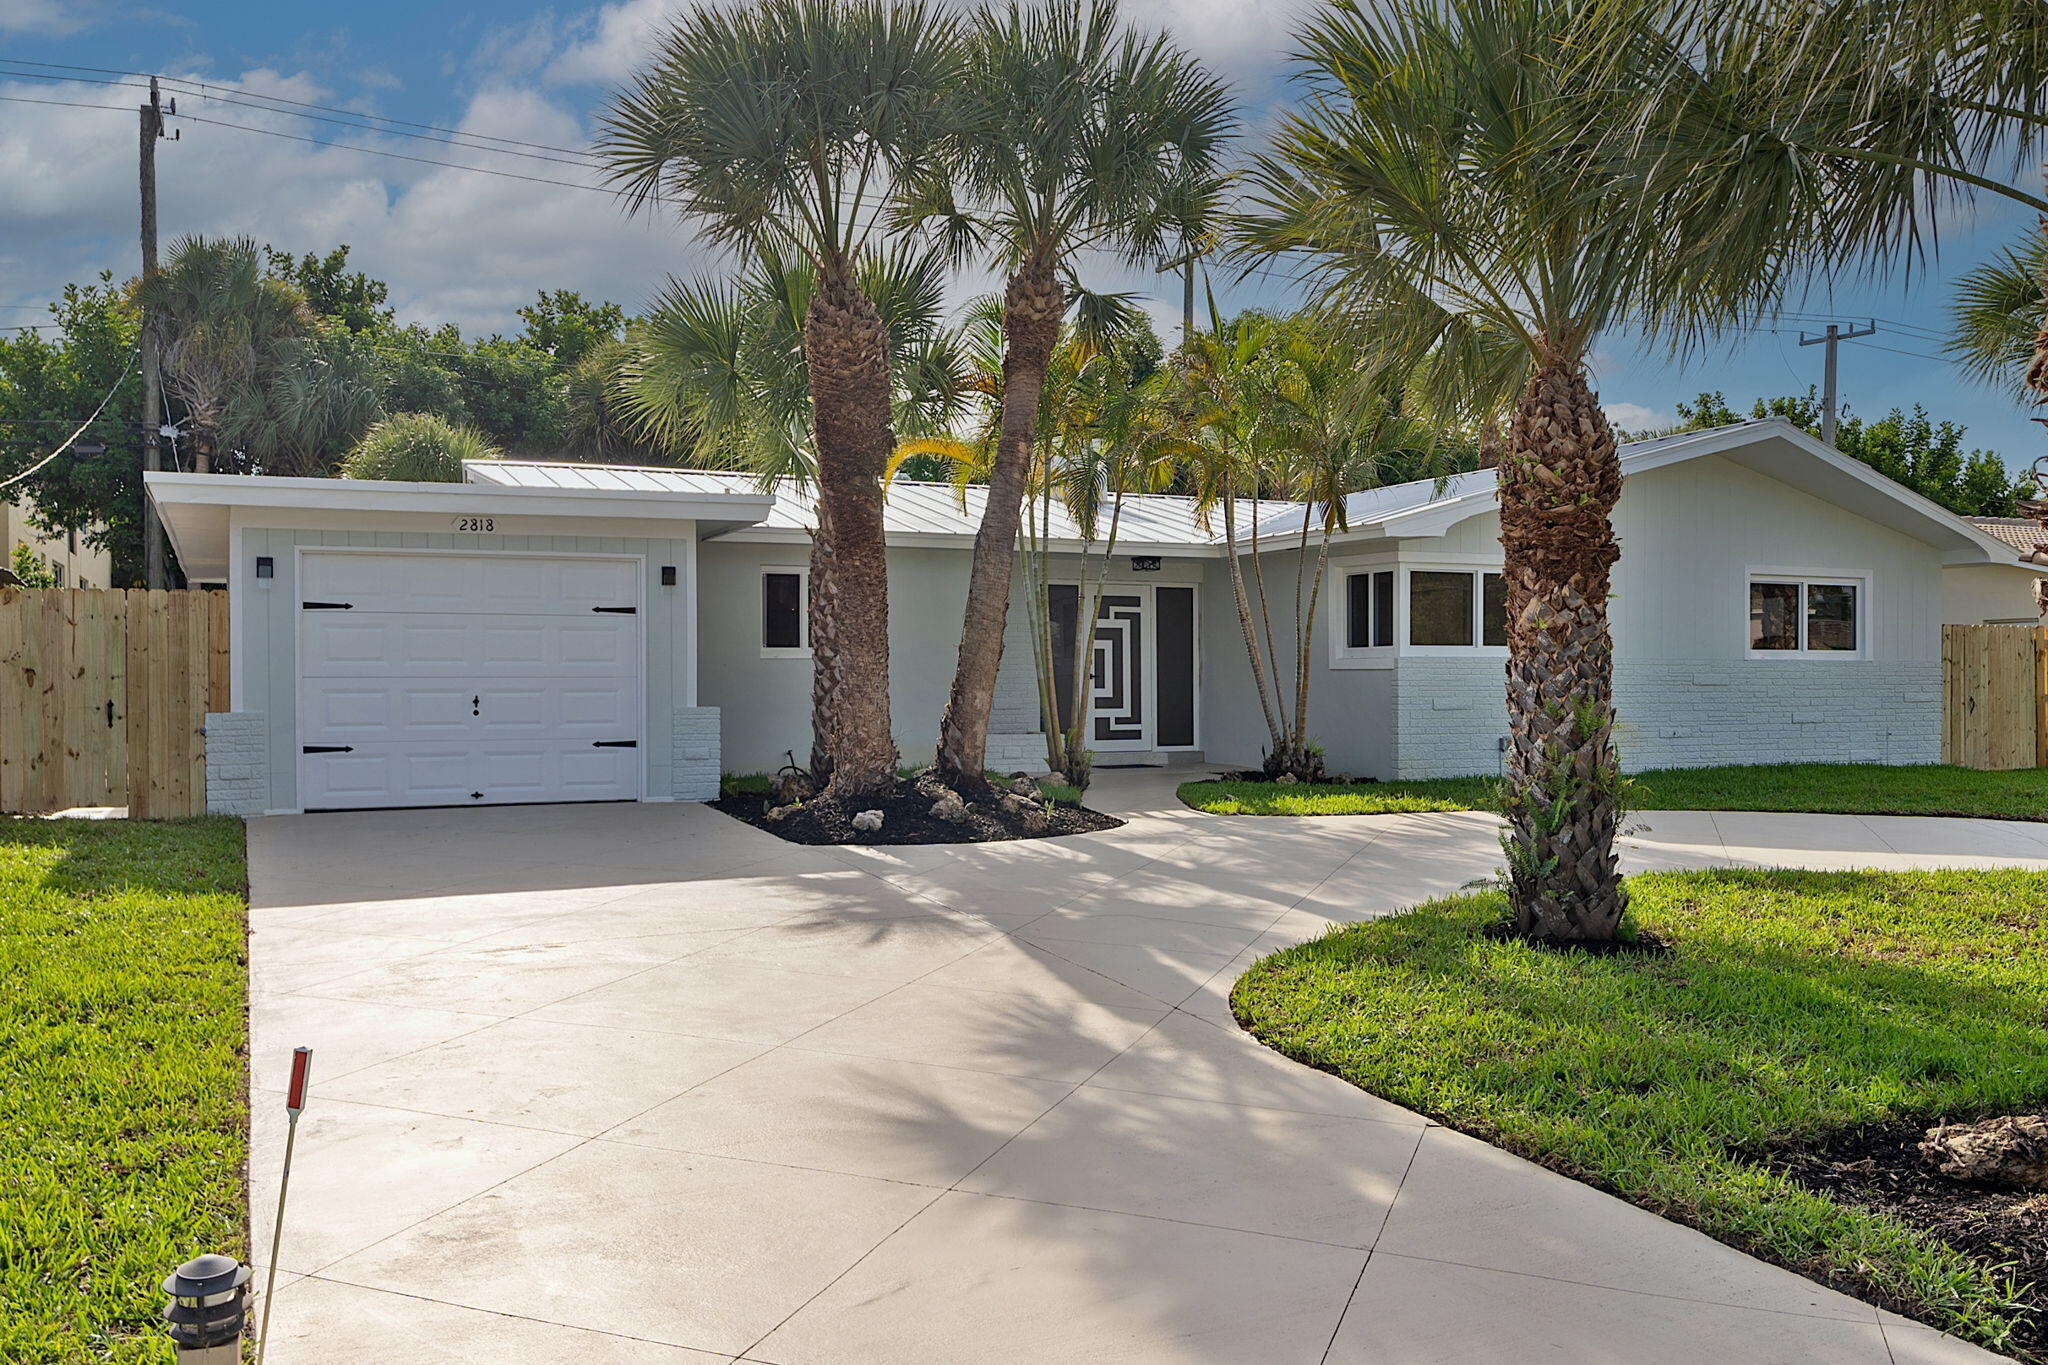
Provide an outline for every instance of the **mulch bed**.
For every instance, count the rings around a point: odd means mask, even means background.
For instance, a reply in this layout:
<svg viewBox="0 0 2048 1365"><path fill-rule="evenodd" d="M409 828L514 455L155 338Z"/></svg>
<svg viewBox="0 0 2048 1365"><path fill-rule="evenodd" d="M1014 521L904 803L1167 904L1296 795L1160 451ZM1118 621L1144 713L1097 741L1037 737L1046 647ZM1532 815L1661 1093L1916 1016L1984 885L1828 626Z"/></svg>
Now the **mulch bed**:
<svg viewBox="0 0 2048 1365"><path fill-rule="evenodd" d="M1803 1184L1841 1202L1888 1214L1992 1265L2005 1266L2022 1288L2019 1300L2031 1310L2011 1339L2013 1352L2025 1360L2048 1360L2048 1192L1963 1183L1940 1175L1924 1164L1916 1148L1931 1125L1923 1120L1875 1126L1810 1149L1775 1154L1769 1164Z"/></svg>
<svg viewBox="0 0 2048 1365"><path fill-rule="evenodd" d="M1120 827L1124 821L1083 807L1057 802L1045 810L1042 825L1017 812L1000 808L995 797L969 804L965 821L949 822L932 815L932 806L946 790L922 776L899 781L893 793L863 798L847 807L818 798L786 810L779 818L770 819L771 800L762 793L728 793L712 804L715 808L791 842L813 845L911 845L1006 841L1096 832ZM882 812L883 826L875 832L856 830L850 822L857 813L873 810Z"/></svg>

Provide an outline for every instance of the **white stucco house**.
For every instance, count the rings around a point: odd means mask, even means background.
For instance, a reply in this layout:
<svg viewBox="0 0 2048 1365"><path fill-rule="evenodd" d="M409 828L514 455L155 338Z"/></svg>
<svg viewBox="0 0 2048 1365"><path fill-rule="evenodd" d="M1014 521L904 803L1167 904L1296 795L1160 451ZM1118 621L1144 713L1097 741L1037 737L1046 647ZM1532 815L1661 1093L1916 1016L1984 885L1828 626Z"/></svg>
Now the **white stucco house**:
<svg viewBox="0 0 2048 1365"><path fill-rule="evenodd" d="M208 718L209 804L227 813L533 801L709 799L722 771L765 771L808 749L810 671L803 615L810 507L800 490L765 493L744 475L497 460L469 465L465 484L405 484L159 473L148 484L188 576L232 591L232 709ZM1623 758L1632 767L1817 759L1909 763L1939 761L1944 572L2006 563L2013 547L1779 421L1759 421L1626 446L1613 610ZM1312 728L1336 769L1384 778L1493 772L1504 735L1498 529L1490 472L1357 494L1333 549L1312 673ZM1204 526L1185 497L1129 498L1094 641L1092 744L1099 764L1256 765L1265 741L1232 601L1220 526ZM889 493L892 689L897 737L908 760L930 755L952 670L979 502L940 485L894 484ZM1014 603L989 752L994 767L1043 769L1041 722L1022 601ZM1302 509L1269 503L1258 508L1268 582L1293 581L1287 531ZM1054 546L1073 573L1076 528L1054 525ZM1075 611L1074 589L1053 587L1054 613Z"/></svg>

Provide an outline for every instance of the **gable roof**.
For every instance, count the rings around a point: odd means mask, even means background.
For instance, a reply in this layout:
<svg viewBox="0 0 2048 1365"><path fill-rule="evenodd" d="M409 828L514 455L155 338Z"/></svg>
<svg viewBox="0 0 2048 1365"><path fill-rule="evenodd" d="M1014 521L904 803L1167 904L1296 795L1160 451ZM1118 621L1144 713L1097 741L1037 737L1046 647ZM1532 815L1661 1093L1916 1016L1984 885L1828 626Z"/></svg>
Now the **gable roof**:
<svg viewBox="0 0 2048 1365"><path fill-rule="evenodd" d="M1936 547L1950 563L2007 562L2012 552L2005 542L1783 420L1772 417L1629 443L1619 450L1624 477L1707 455L1718 455ZM1362 491L1348 496L1342 541L1439 537L1463 521L1495 511L1496 474L1484 469L1440 480L1419 480ZM465 463L468 482L519 488L708 495L761 491L754 476L740 473L539 461L496 460ZM892 544L949 546L972 543L988 491L975 485L962 492L950 484L896 481L887 489L885 518ZM1211 558L1225 553L1220 516L1199 517L1195 498L1143 493L1124 497L1118 528L1119 551ZM774 504L760 523L725 531L724 539L805 542L814 518L812 491L787 481L774 487ZM1262 542L1300 534L1307 504L1262 502L1244 513L1245 541L1254 518ZM1054 509L1049 531L1054 548L1071 550L1080 544L1079 528L1061 507Z"/></svg>

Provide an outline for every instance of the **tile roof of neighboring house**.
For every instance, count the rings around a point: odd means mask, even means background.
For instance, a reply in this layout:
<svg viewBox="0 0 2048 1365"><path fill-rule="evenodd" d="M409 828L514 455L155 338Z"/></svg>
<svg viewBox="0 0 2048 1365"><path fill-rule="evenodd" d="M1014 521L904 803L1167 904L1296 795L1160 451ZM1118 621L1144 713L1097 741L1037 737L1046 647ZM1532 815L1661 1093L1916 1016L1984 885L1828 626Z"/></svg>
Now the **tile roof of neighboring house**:
<svg viewBox="0 0 2048 1365"><path fill-rule="evenodd" d="M2024 551L2048 548L2048 528L2044 528L2040 522L2031 519L2015 518L1970 517L1969 521L1981 530Z"/></svg>

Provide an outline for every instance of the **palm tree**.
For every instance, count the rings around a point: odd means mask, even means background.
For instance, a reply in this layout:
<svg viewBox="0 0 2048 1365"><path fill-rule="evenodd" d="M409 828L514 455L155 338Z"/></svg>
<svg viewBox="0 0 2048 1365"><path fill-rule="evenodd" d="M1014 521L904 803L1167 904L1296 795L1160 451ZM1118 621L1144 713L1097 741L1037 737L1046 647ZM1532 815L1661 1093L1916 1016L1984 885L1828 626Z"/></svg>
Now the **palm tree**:
<svg viewBox="0 0 2048 1365"><path fill-rule="evenodd" d="M786 481L813 486L818 472L811 440L809 378L802 343L802 322L816 279L808 263L762 252L738 280L670 282L644 320L631 329L608 393L624 427L679 459L700 466L750 471L768 487ZM946 269L938 253L899 250L861 260L856 270L861 289L875 304L889 342L895 430L925 437L948 429L964 409L967 381L954 335L941 325ZM814 688L812 773L830 773L828 694ZM819 607L828 597L813 590L809 623L814 647L835 624Z"/></svg>
<svg viewBox="0 0 2048 1365"><path fill-rule="evenodd" d="M282 476L324 477L332 473L337 460L383 414L373 353L338 326L317 325L307 335L283 337L263 349L249 381L232 390L219 429L222 442L233 449L247 471Z"/></svg>
<svg viewBox="0 0 2048 1365"><path fill-rule="evenodd" d="M958 124L951 155L935 160L910 197L908 220L937 225L961 251L981 249L1005 275L999 428L971 567L958 662L937 745L937 775L958 790L984 788L984 759L1042 391L1069 307L1074 258L1085 250L1109 247L1136 258L1156 255L1210 210L1219 184L1218 157L1232 129L1232 107L1222 85L1162 36L1140 36L1124 29L1114 0L1012 0L976 20L960 85Z"/></svg>
<svg viewBox="0 0 2048 1365"><path fill-rule="evenodd" d="M1811 241L1800 230L1825 221L1815 187L1770 180L1740 198L1679 138L1701 107L1740 88L1733 72L1699 64L1660 27L1668 8L1651 0L1397 0L1381 8L1342 0L1309 25L1301 39L1308 97L1259 166L1259 205L1246 230L1258 248L1297 255L1394 368L1432 358L1436 382L1455 383L1487 338L1513 337L1525 377L1509 411L1497 478L1508 614L1507 706L1511 733L1503 790L1508 889L1517 932L1548 942L1608 942L1619 935L1627 900L1612 848L1624 797L1615 748L1608 580L1620 550L1609 518L1622 484L1614 437L1587 375L1587 360L1600 334L1625 325L1674 350L1773 302Z"/></svg>
<svg viewBox="0 0 2048 1365"><path fill-rule="evenodd" d="M887 578L881 478L892 448L890 363L886 326L859 281L858 264L886 230L885 207L904 171L925 156L943 123L961 61L956 22L924 0L765 0L744 7L706 8L682 15L657 41L651 62L611 102L599 151L633 209L671 203L717 243L751 252L765 247L804 260L815 273L802 327L819 489L811 584L817 612L832 623L822 641L814 639L814 696L824 701L831 773L826 795L847 800L892 786L898 756L890 719Z"/></svg>
<svg viewBox="0 0 2048 1365"><path fill-rule="evenodd" d="M463 462L501 458L501 452L476 428L451 422L433 414L401 413L375 423L340 463L341 476L348 479L459 483L464 480Z"/></svg>
<svg viewBox="0 0 2048 1365"><path fill-rule="evenodd" d="M162 267L137 283L134 296L159 336L159 352L168 389L187 410L196 470L211 471L229 404L239 389L252 382L267 351L278 341L304 333L314 321L302 295L293 285L265 276L258 247L250 238L218 239L190 236L175 241Z"/></svg>
<svg viewBox="0 0 2048 1365"><path fill-rule="evenodd" d="M1956 280L1945 351L1977 380L2001 389L2020 392L2044 328L2044 293L2048 293L2048 243L2037 235L1979 264Z"/></svg>

